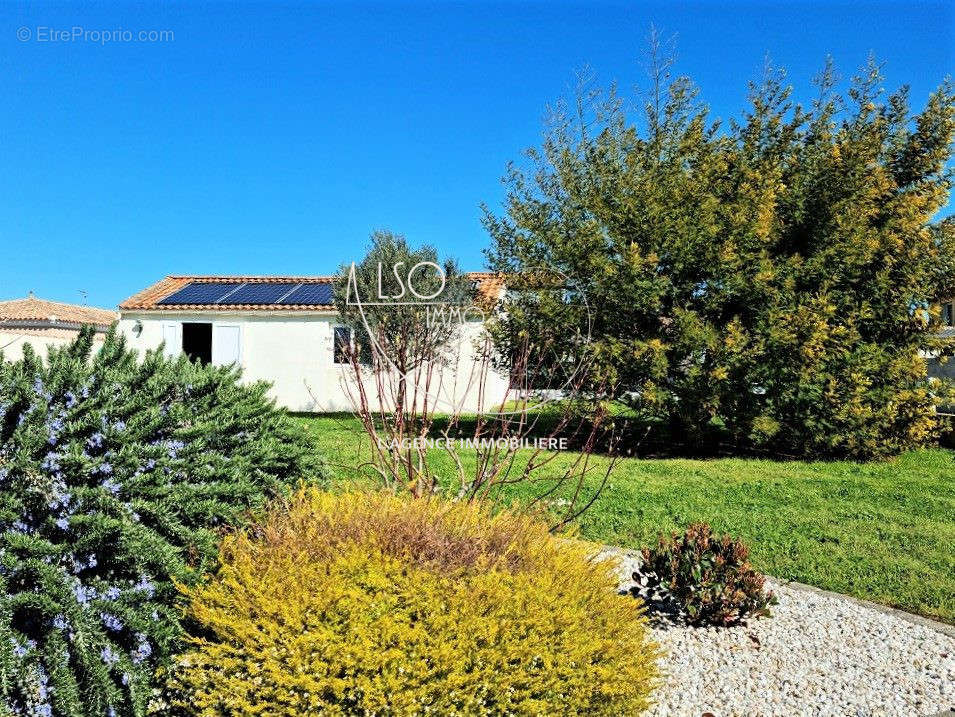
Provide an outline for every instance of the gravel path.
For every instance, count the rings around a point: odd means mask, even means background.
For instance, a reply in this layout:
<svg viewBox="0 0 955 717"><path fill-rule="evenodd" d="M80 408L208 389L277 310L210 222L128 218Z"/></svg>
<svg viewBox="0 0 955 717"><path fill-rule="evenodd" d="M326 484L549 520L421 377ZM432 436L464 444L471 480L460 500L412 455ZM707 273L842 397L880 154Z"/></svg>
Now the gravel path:
<svg viewBox="0 0 955 717"><path fill-rule="evenodd" d="M659 616L651 632L667 654L661 662L666 675L664 684L656 695L658 703L648 714L654 717L699 717L708 711L717 717L736 715L795 715L867 717L932 715L955 707L955 640L934 630L853 602L790 587L766 580L779 599L771 617L751 621L749 625L730 628L693 628ZM631 575L639 566L639 554L609 548L606 554L621 557L621 589L632 587Z"/></svg>

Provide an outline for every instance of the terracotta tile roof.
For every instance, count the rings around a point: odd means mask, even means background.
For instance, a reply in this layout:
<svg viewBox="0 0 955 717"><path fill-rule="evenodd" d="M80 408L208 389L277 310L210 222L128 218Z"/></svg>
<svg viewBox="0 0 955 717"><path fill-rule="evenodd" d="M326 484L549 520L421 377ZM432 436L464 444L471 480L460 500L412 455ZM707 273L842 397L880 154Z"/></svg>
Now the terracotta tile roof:
<svg viewBox="0 0 955 717"><path fill-rule="evenodd" d="M492 306L500 299L502 291L505 287L505 278L503 274L488 272L470 272L466 275L477 283L477 291L479 295L478 302L485 306Z"/></svg>
<svg viewBox="0 0 955 717"><path fill-rule="evenodd" d="M26 298L6 301L0 301L0 325L34 323L46 325L78 324L93 324L103 330L118 319L118 312L90 307L43 300L31 296Z"/></svg>
<svg viewBox="0 0 955 717"><path fill-rule="evenodd" d="M307 277L285 276L168 276L120 303L119 309L124 311L175 310L210 311L273 311L277 309L284 311L325 311L334 310L334 305L296 304L157 304L191 283L255 283L328 284L336 282L337 276L317 276ZM497 300L504 279L499 275L487 272L471 272L465 275L476 281L478 291L485 301Z"/></svg>

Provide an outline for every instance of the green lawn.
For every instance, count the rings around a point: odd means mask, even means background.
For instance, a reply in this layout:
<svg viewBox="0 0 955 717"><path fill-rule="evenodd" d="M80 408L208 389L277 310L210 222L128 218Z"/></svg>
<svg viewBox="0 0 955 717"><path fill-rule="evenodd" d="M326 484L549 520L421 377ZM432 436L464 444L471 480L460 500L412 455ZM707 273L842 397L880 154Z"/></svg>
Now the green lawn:
<svg viewBox="0 0 955 717"><path fill-rule="evenodd" d="M619 464L596 504L577 521L583 538L632 547L648 545L660 531L671 531L698 519L745 539L751 548L753 561L759 569L776 577L795 580L955 623L955 451L939 449L911 452L890 463L863 464L844 462L814 463L744 459L626 459ZM362 443L368 445L357 422L348 416L301 418L342 481L354 480ZM432 452L435 467L450 474L451 462L441 450ZM526 499L532 492L523 487L509 493L514 500Z"/></svg>

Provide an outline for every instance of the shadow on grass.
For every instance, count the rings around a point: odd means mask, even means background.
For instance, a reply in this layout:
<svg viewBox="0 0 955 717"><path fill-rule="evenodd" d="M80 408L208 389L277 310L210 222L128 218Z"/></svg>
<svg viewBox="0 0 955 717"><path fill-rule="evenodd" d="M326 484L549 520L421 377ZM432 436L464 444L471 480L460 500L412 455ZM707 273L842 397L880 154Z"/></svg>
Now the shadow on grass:
<svg viewBox="0 0 955 717"><path fill-rule="evenodd" d="M766 453L738 444L724 427L714 423L703 431L692 434L661 421L652 421L617 416L599 428L594 452L598 454L616 453L621 455L651 458L712 458L732 456L766 457ZM580 450L590 434L592 425L587 416L572 418L561 428L561 416L555 412L532 415L518 434L531 439L551 437L566 438L568 450ZM444 416L435 417L428 436L437 437L446 435L463 438L476 435L479 417L470 415L457 418L449 431L450 417ZM512 416L496 420L485 418L482 436L516 435Z"/></svg>
<svg viewBox="0 0 955 717"><path fill-rule="evenodd" d="M691 432L663 421L616 415L598 430L598 438L592 452L599 455L615 454L628 457L645 458L683 458L696 459L745 458L779 460L807 460L806 456L793 454L779 447L758 447L736 437L722 424L713 422L701 430ZM553 437L566 439L566 450L580 450L590 433L591 423L587 416L574 417L558 430L562 417L559 411L531 411L520 431L515 429L515 416L484 417L480 438L520 436L528 439ZM441 414L434 416L427 435L431 437L474 438L478 429L479 416L471 414L454 417ZM354 415L347 413L320 414L326 418L341 420L343 428L352 429L358 425ZM939 441L939 446L955 449L955 432L950 428ZM816 461L828 462L825 457L814 457ZM316 414L292 414L307 418Z"/></svg>

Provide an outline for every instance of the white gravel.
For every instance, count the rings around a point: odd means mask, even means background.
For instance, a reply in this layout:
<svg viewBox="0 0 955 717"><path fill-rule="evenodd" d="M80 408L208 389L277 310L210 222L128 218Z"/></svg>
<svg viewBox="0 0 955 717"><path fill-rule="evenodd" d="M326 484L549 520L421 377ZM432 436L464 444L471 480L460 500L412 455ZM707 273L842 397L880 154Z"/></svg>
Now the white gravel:
<svg viewBox="0 0 955 717"><path fill-rule="evenodd" d="M656 618L651 632L667 654L661 661L666 680L655 696L659 703L647 713L653 717L699 717L708 712L717 717L798 715L867 717L932 715L955 708L955 639L930 628L847 600L818 594L766 580L779 599L771 617L750 621L749 625L727 628L693 628L672 619ZM621 589L634 585L629 576L639 567L639 554L610 548L607 552L621 558Z"/></svg>

